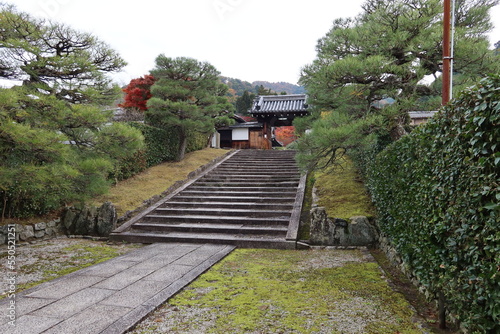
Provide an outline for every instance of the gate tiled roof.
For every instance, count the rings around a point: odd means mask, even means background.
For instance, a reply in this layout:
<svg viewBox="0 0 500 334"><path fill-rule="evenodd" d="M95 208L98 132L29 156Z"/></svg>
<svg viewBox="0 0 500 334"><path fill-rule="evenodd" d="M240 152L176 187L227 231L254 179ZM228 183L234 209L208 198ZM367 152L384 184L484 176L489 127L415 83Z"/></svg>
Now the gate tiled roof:
<svg viewBox="0 0 500 334"><path fill-rule="evenodd" d="M306 99L307 98L305 94L295 94L291 95L281 95L259 96L256 98L252 106L251 115L275 114L288 113L293 113L304 114L308 112L307 108Z"/></svg>

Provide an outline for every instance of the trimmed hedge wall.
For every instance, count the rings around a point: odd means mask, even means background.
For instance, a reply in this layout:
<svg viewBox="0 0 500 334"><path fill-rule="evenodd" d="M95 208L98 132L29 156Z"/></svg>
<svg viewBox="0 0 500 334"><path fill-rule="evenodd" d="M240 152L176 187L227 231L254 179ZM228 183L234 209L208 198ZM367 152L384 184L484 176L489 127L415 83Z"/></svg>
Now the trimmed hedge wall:
<svg viewBox="0 0 500 334"><path fill-rule="evenodd" d="M500 76L496 75L484 79L477 85L466 90L455 100L425 126L420 126L409 135L392 144L379 154L373 166L369 169L367 182L379 215L378 221L381 229L389 238L404 260L411 268L421 283L432 293L444 292L448 309L468 331L484 333L500 333L500 119Z"/></svg>
<svg viewBox="0 0 500 334"><path fill-rule="evenodd" d="M155 166L163 162L174 160L179 146L179 139L178 130L174 127L167 129L163 129L137 122L127 123L138 129L144 134L146 146L145 152L145 156L147 167ZM188 141L186 151L187 153L202 149L206 147L208 142L208 135L198 132L193 132L188 135Z"/></svg>
<svg viewBox="0 0 500 334"><path fill-rule="evenodd" d="M144 134L146 147L145 151L147 166L148 167L154 166L166 161L170 161L174 160L179 143L179 138L176 129L166 130L147 125L143 123L133 122L129 122L130 125L139 129Z"/></svg>

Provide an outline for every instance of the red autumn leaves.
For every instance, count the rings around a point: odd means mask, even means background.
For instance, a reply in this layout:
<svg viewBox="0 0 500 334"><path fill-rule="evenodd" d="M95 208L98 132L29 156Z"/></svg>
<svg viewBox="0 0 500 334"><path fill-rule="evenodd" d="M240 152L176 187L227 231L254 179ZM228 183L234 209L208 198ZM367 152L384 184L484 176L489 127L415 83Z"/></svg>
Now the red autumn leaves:
<svg viewBox="0 0 500 334"><path fill-rule="evenodd" d="M150 91L151 87L155 82L155 78L150 75L146 75L142 77L132 80L127 87L123 89L125 93L124 103L120 104L119 103L119 107L126 108L135 108L139 110L143 111L147 110L147 102L152 95Z"/></svg>

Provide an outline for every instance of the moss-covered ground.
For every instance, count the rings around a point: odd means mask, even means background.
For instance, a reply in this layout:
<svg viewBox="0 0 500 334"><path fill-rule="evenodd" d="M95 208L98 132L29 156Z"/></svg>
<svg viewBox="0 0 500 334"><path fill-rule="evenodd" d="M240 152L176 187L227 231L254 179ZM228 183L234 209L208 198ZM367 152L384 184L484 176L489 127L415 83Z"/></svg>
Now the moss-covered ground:
<svg viewBox="0 0 500 334"><path fill-rule="evenodd" d="M317 205L325 208L329 216L332 217L347 219L351 217L360 215L370 217L375 216L375 210L361 178L353 162L345 155L340 162L340 165L336 165L314 173L315 185L319 199Z"/></svg>
<svg viewBox="0 0 500 334"><path fill-rule="evenodd" d="M391 289L376 263L370 260L359 250L340 251L336 250L295 251L238 249L199 278L187 288L154 313L135 330L135 334L158 333L424 333L412 320L412 312L405 298Z"/></svg>

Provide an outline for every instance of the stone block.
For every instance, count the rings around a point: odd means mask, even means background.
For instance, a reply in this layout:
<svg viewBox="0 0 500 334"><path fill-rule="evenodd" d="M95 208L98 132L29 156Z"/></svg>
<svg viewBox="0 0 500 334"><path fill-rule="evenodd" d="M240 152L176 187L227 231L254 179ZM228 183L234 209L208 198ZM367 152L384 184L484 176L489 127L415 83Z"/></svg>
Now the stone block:
<svg viewBox="0 0 500 334"><path fill-rule="evenodd" d="M93 287L104 289L113 290L120 290L142 279L152 273L153 271L152 269L146 270L140 270L133 268L129 268L125 271L120 272L104 280L98 284Z"/></svg>
<svg viewBox="0 0 500 334"><path fill-rule="evenodd" d="M87 288L103 280L103 277L91 276L86 276L74 275L70 277L66 277L62 280L49 282L42 286L37 286L38 289L26 295L29 297L35 298L54 299L59 299L73 294L79 291Z"/></svg>
<svg viewBox="0 0 500 334"><path fill-rule="evenodd" d="M77 216L75 222L75 234L80 235L94 235L96 232L96 226L97 208L92 206L85 206Z"/></svg>
<svg viewBox="0 0 500 334"><path fill-rule="evenodd" d="M311 209L310 240L313 245L334 246L371 246L377 243L379 237L377 229L366 217L362 216L351 217L350 222L337 218L329 218L324 207L315 207Z"/></svg>
<svg viewBox="0 0 500 334"><path fill-rule="evenodd" d="M0 325L0 333L10 333L15 334L19 333L28 334L37 333L41 333L50 328L61 321L56 318L50 318L42 316L27 315L23 315L16 319L16 325L13 330L11 324L6 324Z"/></svg>
<svg viewBox="0 0 500 334"><path fill-rule="evenodd" d="M42 222L34 224L34 230L37 231L43 230L46 229L47 225L45 222Z"/></svg>
<svg viewBox="0 0 500 334"><path fill-rule="evenodd" d="M53 237L56 236L57 233L55 228L46 228L45 231L45 235L49 237Z"/></svg>
<svg viewBox="0 0 500 334"><path fill-rule="evenodd" d="M321 207L313 207L310 212L311 216L310 233L310 240L312 244L317 245L330 245L330 237L334 232L334 227L328 217L325 208Z"/></svg>
<svg viewBox="0 0 500 334"><path fill-rule="evenodd" d="M74 234L75 228L75 223L77 216L77 212L75 208L71 207L72 208L66 208L62 219L62 224L66 229L69 235L70 234Z"/></svg>
<svg viewBox="0 0 500 334"><path fill-rule="evenodd" d="M109 236L112 231L117 227L117 216L116 209L111 202L105 202L98 210L96 224L97 234L100 236Z"/></svg>
<svg viewBox="0 0 500 334"><path fill-rule="evenodd" d="M24 225L19 224L15 224L15 240L18 241L20 240L20 235L24 228Z"/></svg>
<svg viewBox="0 0 500 334"><path fill-rule="evenodd" d="M55 317L63 319L68 318L94 305L113 294L115 291L90 287L83 289L56 301L31 313L38 316L43 316L51 318Z"/></svg>
<svg viewBox="0 0 500 334"><path fill-rule="evenodd" d="M377 243L379 235L376 227L372 224L370 222L367 217L363 216L356 216L350 218L351 222L348 225L348 234L346 237L346 243L353 246L369 246L374 245Z"/></svg>
<svg viewBox="0 0 500 334"><path fill-rule="evenodd" d="M123 289L115 292L115 293L101 302L102 305L107 305L136 308L137 307L158 293L165 288L165 284L162 282L150 281L144 280L140 280ZM111 289L106 291L112 291Z"/></svg>
<svg viewBox="0 0 500 334"><path fill-rule="evenodd" d="M96 304L76 314L72 317L56 325L44 333L51 334L83 333L101 333L110 325L118 319L130 312L131 308L103 305Z"/></svg>
<svg viewBox="0 0 500 334"><path fill-rule="evenodd" d="M23 226L21 230L19 232L19 239L22 241L26 241L30 239L31 238L35 237L34 229L33 226L29 225L25 225L27 226Z"/></svg>
<svg viewBox="0 0 500 334"><path fill-rule="evenodd" d="M42 231L35 231L34 236L37 238L43 238L45 235L45 230L40 230Z"/></svg>

